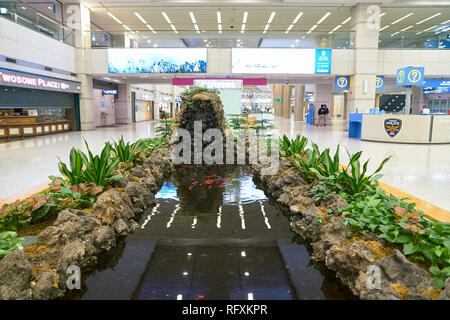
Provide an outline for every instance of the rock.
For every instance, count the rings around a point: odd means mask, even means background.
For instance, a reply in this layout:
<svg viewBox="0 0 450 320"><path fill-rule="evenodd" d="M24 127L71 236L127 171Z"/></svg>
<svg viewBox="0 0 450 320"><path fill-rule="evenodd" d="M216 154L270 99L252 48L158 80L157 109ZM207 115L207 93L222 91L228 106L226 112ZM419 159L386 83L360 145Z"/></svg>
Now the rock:
<svg viewBox="0 0 450 320"><path fill-rule="evenodd" d="M130 218L134 216L130 208L122 199L118 193L114 190L110 189L99 196L93 208L93 214L101 220L103 224L112 225L116 219L120 219L119 218L128 220Z"/></svg>
<svg viewBox="0 0 450 320"><path fill-rule="evenodd" d="M339 245L343 241L351 238L351 232L347 231L342 219L342 218L334 216L330 218L329 222L320 229L323 234L323 240L329 249L332 245Z"/></svg>
<svg viewBox="0 0 450 320"><path fill-rule="evenodd" d="M139 208L140 209L145 209L146 207L146 203L145 198L150 195L150 191L146 188L144 183L133 182L129 182L124 190L129 196L133 205Z"/></svg>
<svg viewBox="0 0 450 320"><path fill-rule="evenodd" d="M128 231L128 225L121 219L117 219L112 225L115 231L120 235L126 235Z"/></svg>
<svg viewBox="0 0 450 320"><path fill-rule="evenodd" d="M5 256L0 262L0 299L16 300L31 299L30 287L30 283L34 276L33 270L28 258L22 249L16 249Z"/></svg>
<svg viewBox="0 0 450 320"><path fill-rule="evenodd" d="M135 220L131 219L128 222L128 228L130 232L134 232L140 228L140 226Z"/></svg>
<svg viewBox="0 0 450 320"><path fill-rule="evenodd" d="M57 268L59 274L63 273L64 274L66 273L67 269L70 265L75 265L81 268L83 266L86 264L85 259L86 251L86 247L81 241L77 240L72 242L65 246L60 255Z"/></svg>
<svg viewBox="0 0 450 320"><path fill-rule="evenodd" d="M349 245L341 247L337 245L332 246L326 253L326 258L325 263L328 268L339 273L342 276L349 276L349 274L359 274L359 271L366 272L368 266L372 265L375 261L369 249L360 242L357 241Z"/></svg>
<svg viewBox="0 0 450 320"><path fill-rule="evenodd" d="M89 233L94 229L100 226L99 221L91 215L79 210L72 209L70 210L64 210L59 213L57 218L53 225L45 229L38 235L36 244L39 246L45 246L49 248L62 248L68 243L80 238L83 238L85 234Z"/></svg>
<svg viewBox="0 0 450 320"><path fill-rule="evenodd" d="M349 282L350 287L355 295L359 296L363 300L400 300L402 299L396 291L391 287L382 271L380 271L379 278L378 288L374 286L374 274L371 272L361 272L355 282L354 286Z"/></svg>
<svg viewBox="0 0 450 320"><path fill-rule="evenodd" d="M421 290L431 290L434 288L432 280L426 271L408 260L399 250L395 249L392 256L380 259L377 263L392 283L399 283L404 285L413 291L418 292Z"/></svg>
<svg viewBox="0 0 450 320"><path fill-rule="evenodd" d="M450 300L450 278L447 278L445 283L445 287L443 291L440 294L438 298L438 300Z"/></svg>
<svg viewBox="0 0 450 320"><path fill-rule="evenodd" d="M103 226L96 230L95 230L93 234L94 238L94 245L101 250L109 251L112 248L116 246L116 242L114 229L110 227L106 226Z"/></svg>
<svg viewBox="0 0 450 320"><path fill-rule="evenodd" d="M282 193L277 200L279 203L283 205L288 206L291 199L289 195L290 194L284 193Z"/></svg>
<svg viewBox="0 0 450 320"><path fill-rule="evenodd" d="M308 209L312 204L312 199L310 198L305 197L301 196L297 196L294 200L295 203L290 206L290 208L289 208L292 214L299 214L303 215Z"/></svg>
<svg viewBox="0 0 450 320"><path fill-rule="evenodd" d="M333 213L338 213L340 209L344 208L348 206L348 202L344 199L338 195L334 194L329 194L323 199L322 203L327 209L331 209Z"/></svg>
<svg viewBox="0 0 450 320"><path fill-rule="evenodd" d="M59 296L60 292L54 285L56 282L56 274L54 270L41 269L36 278L36 283L32 291L32 298L36 300L48 300L53 299Z"/></svg>
<svg viewBox="0 0 450 320"><path fill-rule="evenodd" d="M431 300L431 298L427 295L414 292L408 292L406 300Z"/></svg>

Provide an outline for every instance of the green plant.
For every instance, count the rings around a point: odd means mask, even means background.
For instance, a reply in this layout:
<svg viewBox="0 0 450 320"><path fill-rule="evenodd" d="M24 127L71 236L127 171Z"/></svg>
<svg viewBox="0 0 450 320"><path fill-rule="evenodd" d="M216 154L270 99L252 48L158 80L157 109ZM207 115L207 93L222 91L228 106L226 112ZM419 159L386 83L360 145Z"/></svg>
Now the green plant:
<svg viewBox="0 0 450 320"><path fill-rule="evenodd" d="M10 204L4 204L0 209L0 230L18 230L23 227L28 225L30 223L35 223L48 214L50 210L54 205L49 196L40 194L42 195L34 195L22 201L18 200Z"/></svg>
<svg viewBox="0 0 450 320"><path fill-rule="evenodd" d="M164 146L167 142L167 141L164 137L160 137L158 138L145 138L138 140L139 144L139 149L146 151L151 151L157 148L160 148Z"/></svg>
<svg viewBox="0 0 450 320"><path fill-rule="evenodd" d="M119 175L114 175L114 172L118 166L120 160L116 158L117 159L112 159L111 153L112 149L111 145L108 141L105 145L100 155L94 156L91 151L87 142L85 140L86 147L88 151L88 157L86 165L86 168L83 173L84 181L89 183L92 182L99 186L104 186L110 182L123 176Z"/></svg>
<svg viewBox="0 0 450 320"><path fill-rule="evenodd" d="M55 205L58 209L70 208L74 208L81 209L93 206L95 202L95 197L99 195L103 190L103 188L98 186L94 183L84 184L86 183L81 183L77 185L71 185L59 177L49 177L52 178L52 182L49 186L49 190L46 195L52 198Z"/></svg>
<svg viewBox="0 0 450 320"><path fill-rule="evenodd" d="M17 234L15 232L9 231L10 232L6 232L0 233L0 260L10 252L16 249L22 249L22 244L24 240L23 238L17 238Z"/></svg>
<svg viewBox="0 0 450 320"><path fill-rule="evenodd" d="M85 154L81 151L77 149L72 148L70 152L70 170L68 169L66 164L62 162L59 158L59 164L58 162L59 171L69 180L72 185L78 184L84 181L83 178L83 167L86 162L87 164L87 159Z"/></svg>
<svg viewBox="0 0 450 320"><path fill-rule="evenodd" d="M123 137L122 135L119 141L120 142L113 142L114 146L112 150L114 154L115 158L119 159L120 162L134 162L139 156L141 152L141 150L140 146L142 142L140 139L136 143L132 144L129 142L125 144Z"/></svg>
<svg viewBox="0 0 450 320"><path fill-rule="evenodd" d="M240 130L249 125L250 123L247 119L248 115L242 114L228 114L227 116L231 117L226 121L228 127L234 130Z"/></svg>
<svg viewBox="0 0 450 320"><path fill-rule="evenodd" d="M375 190L368 190L362 193L358 199L349 204L350 205L341 211L345 217L344 224L352 226L355 232L361 234L371 232L391 243L399 244L403 246L403 253L430 266L430 272L438 277L433 279L437 287L442 288L445 280L448 276L448 268L450 265L450 223L437 222L424 218L423 212L414 209L416 204L406 202L405 199L400 199L391 195L387 195L382 189L377 187Z"/></svg>
<svg viewBox="0 0 450 320"><path fill-rule="evenodd" d="M289 139L285 134L282 139L281 138L279 142L280 144L280 156L283 157L291 157L295 155L299 155L300 156L304 154L305 152L305 148L308 142L307 138L303 136L297 135L295 139Z"/></svg>
<svg viewBox="0 0 450 320"><path fill-rule="evenodd" d="M192 96L199 93L211 93L220 94L220 92L218 90L214 89L210 89L202 87L196 86L192 86L184 91L182 94L182 95L187 96Z"/></svg>
<svg viewBox="0 0 450 320"><path fill-rule="evenodd" d="M370 175L366 176L369 159L364 163L361 172L361 165L359 160L363 152L361 151L357 153L352 155L349 154L350 162L347 168L342 171L342 178L341 183L344 189L348 194L352 195L357 194L363 191L368 188L372 188L372 183L376 181L383 176L379 173L382 169L385 164L389 161L391 157L385 158L375 171Z"/></svg>
<svg viewBox="0 0 450 320"><path fill-rule="evenodd" d="M272 124L272 120L264 119L260 119L262 120L256 120L253 122L257 125L252 129L259 130L265 130L274 128L274 125Z"/></svg>
<svg viewBox="0 0 450 320"><path fill-rule="evenodd" d="M307 183L312 183L316 178L317 172L321 170L324 154L320 154L318 146L314 143L312 143L312 149L307 149L305 155L294 154L293 161L294 166L302 170L306 179Z"/></svg>
<svg viewBox="0 0 450 320"><path fill-rule="evenodd" d="M171 136L173 133L173 132L175 125L175 121L171 119L166 119L164 120L158 120L156 121L158 125L157 126L155 129L155 132L158 137L166 138Z"/></svg>

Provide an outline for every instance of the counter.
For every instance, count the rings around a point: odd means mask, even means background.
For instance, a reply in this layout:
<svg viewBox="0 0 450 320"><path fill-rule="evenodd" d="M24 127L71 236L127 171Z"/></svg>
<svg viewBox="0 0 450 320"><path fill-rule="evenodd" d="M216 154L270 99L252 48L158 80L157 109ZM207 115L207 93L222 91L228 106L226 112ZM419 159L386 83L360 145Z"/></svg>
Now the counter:
<svg viewBox="0 0 450 320"><path fill-rule="evenodd" d="M360 125L360 140L401 143L419 143L423 144L446 143L450 143L450 116L446 115L416 115L394 114L351 114L349 118L349 137L358 137L358 132L355 136L355 126Z"/></svg>
<svg viewBox="0 0 450 320"><path fill-rule="evenodd" d="M70 131L70 121L68 120L55 121L43 122L37 122L36 117L30 116L0 116L0 138L7 138L24 137L35 136L58 133L63 132Z"/></svg>

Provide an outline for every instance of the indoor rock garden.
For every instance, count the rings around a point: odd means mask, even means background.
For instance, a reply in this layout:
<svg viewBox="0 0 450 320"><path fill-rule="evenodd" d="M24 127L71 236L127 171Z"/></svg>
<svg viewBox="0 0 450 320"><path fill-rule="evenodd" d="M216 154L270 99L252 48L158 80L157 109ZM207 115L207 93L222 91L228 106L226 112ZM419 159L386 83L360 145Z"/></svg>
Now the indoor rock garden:
<svg viewBox="0 0 450 320"><path fill-rule="evenodd" d="M59 162L60 176L54 177L45 191L0 207L0 299L103 299L329 299L450 300L450 224L431 220L407 199L400 199L386 193L377 183L388 157L373 172L368 172L368 162L361 162L362 153L350 154L346 160L340 158L340 150L319 150L318 146L304 137L277 137L270 134L273 125L267 119L252 124L240 115L230 115L227 122L217 92L194 87L182 94L182 107L175 120L160 120L154 139L143 138L133 143L122 140L107 142L99 155L93 155L86 141L86 152L72 148L69 163ZM179 141L175 129L184 129L193 134L195 121L202 121L202 132L214 128L223 131L225 138L244 145L246 159L252 144L245 140L244 131L258 132L259 139L266 139L262 153L277 145L278 172L266 175L267 164L173 164L173 151ZM239 156L239 150L232 148L233 157ZM208 143L204 142L200 150L208 149Z"/></svg>

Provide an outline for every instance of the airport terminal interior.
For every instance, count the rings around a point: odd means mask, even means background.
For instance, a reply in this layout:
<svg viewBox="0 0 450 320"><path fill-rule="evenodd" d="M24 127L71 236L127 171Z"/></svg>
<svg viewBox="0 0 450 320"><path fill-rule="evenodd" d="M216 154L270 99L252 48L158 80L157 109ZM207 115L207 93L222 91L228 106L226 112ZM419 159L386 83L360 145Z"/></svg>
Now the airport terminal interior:
<svg viewBox="0 0 450 320"><path fill-rule="evenodd" d="M450 1L390 0L229 0L0 0L0 300L450 300Z"/></svg>

